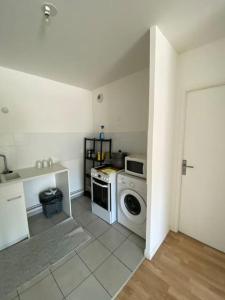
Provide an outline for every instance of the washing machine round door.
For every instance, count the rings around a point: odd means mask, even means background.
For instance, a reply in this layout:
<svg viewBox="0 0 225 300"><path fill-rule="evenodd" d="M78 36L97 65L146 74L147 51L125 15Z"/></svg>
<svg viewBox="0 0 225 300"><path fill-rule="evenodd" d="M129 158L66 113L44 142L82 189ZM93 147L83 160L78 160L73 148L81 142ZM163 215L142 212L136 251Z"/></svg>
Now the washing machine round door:
<svg viewBox="0 0 225 300"><path fill-rule="evenodd" d="M120 208L123 213L127 218L130 221L137 224L141 224L145 222L146 216L146 204L142 197L137 193L135 191L129 190L124 190L120 195Z"/></svg>

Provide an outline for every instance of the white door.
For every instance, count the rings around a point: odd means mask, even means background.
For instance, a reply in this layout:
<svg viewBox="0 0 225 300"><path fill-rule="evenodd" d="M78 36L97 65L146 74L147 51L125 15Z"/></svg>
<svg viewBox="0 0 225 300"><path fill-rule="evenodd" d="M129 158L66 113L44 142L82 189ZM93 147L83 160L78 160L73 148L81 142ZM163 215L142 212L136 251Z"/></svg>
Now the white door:
<svg viewBox="0 0 225 300"><path fill-rule="evenodd" d="M188 93L187 98L186 123L184 147L184 159L187 160L187 164L194 167L186 169L186 175L182 175L182 186L180 215L179 230L184 233L192 237L221 251L225 252L225 85L219 87L215 87Z"/></svg>

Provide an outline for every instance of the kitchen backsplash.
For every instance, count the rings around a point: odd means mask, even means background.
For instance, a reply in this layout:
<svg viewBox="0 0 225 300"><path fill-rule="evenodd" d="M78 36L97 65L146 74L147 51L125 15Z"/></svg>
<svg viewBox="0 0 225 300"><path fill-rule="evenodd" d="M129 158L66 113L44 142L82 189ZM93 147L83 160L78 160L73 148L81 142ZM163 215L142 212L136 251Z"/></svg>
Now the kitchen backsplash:
<svg viewBox="0 0 225 300"><path fill-rule="evenodd" d="M54 162L60 162L70 170L70 178L71 192L75 192L82 189L83 181L82 177L83 175L83 140L84 136L90 136L90 133L81 132L79 133L37 133L15 134L6 133L4 134L0 134L0 153L7 155L8 167L13 170L28 167L35 166L36 160L48 159L50 156ZM2 160L0 162L0 173L3 168Z"/></svg>

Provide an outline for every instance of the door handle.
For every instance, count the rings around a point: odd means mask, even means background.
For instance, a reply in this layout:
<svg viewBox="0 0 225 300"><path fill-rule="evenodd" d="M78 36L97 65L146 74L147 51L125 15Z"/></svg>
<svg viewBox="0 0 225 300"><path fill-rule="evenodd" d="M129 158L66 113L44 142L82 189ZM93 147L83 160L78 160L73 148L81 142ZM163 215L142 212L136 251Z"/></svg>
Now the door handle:
<svg viewBox="0 0 225 300"><path fill-rule="evenodd" d="M187 160L183 160L182 163L182 175L186 175L187 168L194 168L194 166L188 165L187 164Z"/></svg>
<svg viewBox="0 0 225 300"><path fill-rule="evenodd" d="M108 188L108 185L104 185L100 184L93 180L93 184L94 184L103 188Z"/></svg>

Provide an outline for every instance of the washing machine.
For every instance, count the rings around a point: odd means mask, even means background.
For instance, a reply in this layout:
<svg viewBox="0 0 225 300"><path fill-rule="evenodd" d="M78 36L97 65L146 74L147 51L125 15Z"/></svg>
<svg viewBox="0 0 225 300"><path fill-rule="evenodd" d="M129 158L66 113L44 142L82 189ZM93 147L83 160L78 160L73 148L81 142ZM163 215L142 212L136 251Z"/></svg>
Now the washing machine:
<svg viewBox="0 0 225 300"><path fill-rule="evenodd" d="M142 178L136 177L123 172L117 175L117 204L118 222L138 235L145 239L146 235L146 214L147 206L146 202L147 196L147 189L146 180Z"/></svg>

